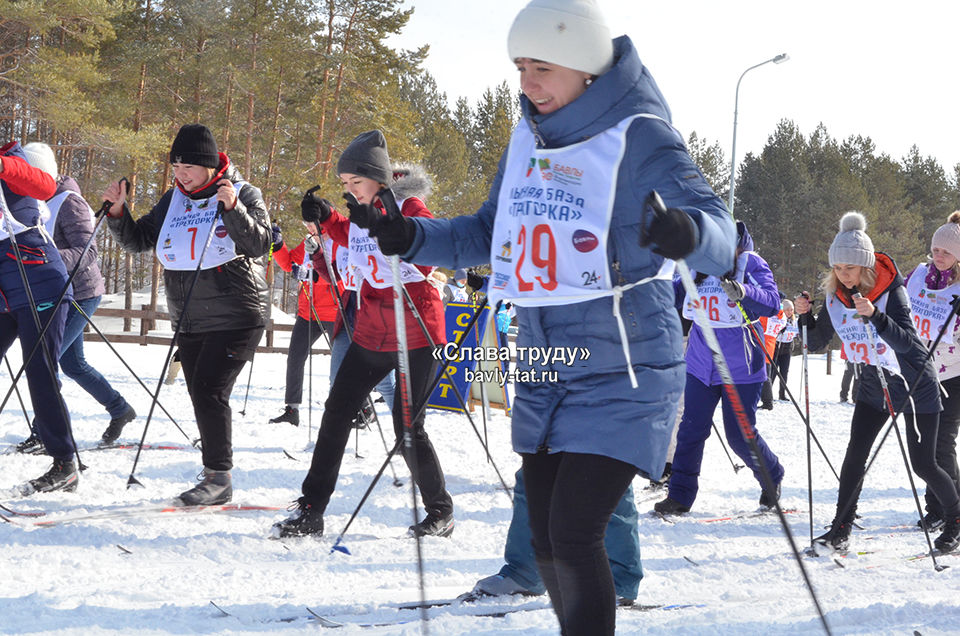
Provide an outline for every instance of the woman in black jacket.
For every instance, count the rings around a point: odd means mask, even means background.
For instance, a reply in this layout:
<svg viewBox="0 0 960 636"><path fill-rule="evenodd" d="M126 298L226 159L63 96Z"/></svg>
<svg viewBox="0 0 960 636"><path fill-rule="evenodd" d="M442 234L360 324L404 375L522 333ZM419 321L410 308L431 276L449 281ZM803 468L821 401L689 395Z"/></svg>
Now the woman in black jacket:
<svg viewBox="0 0 960 636"><path fill-rule="evenodd" d="M135 221L125 204L127 193L119 181L110 185L102 197L111 203L109 227L124 249L137 252L154 249L164 268L164 280L168 306L173 324L180 324L178 343L184 376L194 409L201 438L204 470L201 483L179 495L183 505L212 505L228 502L232 496L230 472L232 465L230 393L243 364L251 359L264 330L268 298L263 259L272 244L270 224L260 190L244 181L224 153L219 153L211 132L200 123L182 126L169 153L176 183L147 214ZM188 305L185 297L203 260ZM215 214L220 205L223 213Z"/></svg>
<svg viewBox="0 0 960 636"><path fill-rule="evenodd" d="M947 518L944 531L935 541L936 548L946 553L957 548L960 534L960 498L952 480L936 463L935 454L941 404L937 376L915 329L902 277L890 257L873 249L872 241L865 232L866 221L860 213L848 212L840 220L840 230L829 250L831 272L824 281L826 300L816 319L810 314L810 301L802 295L793 301L801 324L808 327L808 346L814 350L824 348L836 331L849 361L864 364L848 443L841 472L836 515L829 531L816 540L840 551L847 548L867 458L874 441L890 415L878 373L883 369L893 408L903 408L908 449L915 473L925 481L943 505ZM914 390L911 401L904 404L911 386Z"/></svg>

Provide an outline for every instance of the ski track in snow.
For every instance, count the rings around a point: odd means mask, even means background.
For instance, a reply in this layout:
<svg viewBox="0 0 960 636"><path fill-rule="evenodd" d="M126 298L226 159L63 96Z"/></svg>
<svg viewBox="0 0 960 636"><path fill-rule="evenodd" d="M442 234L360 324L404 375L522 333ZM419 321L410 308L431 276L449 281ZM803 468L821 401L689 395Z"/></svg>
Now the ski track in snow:
<svg viewBox="0 0 960 636"><path fill-rule="evenodd" d="M25 516L0 525L0 634L312 634L326 629L310 619L306 608L348 625L335 633L419 634L419 612L393 608L396 603L419 600L414 543L404 535L411 522L409 476L401 460L392 462L404 485L394 488L389 468L343 540L352 556L329 550L386 454L378 433L372 429L350 437L337 488L326 515L326 536L280 542L268 539L269 528L284 512L155 515L81 521L54 527L29 527ZM804 634L821 632L820 623L779 522L771 515L704 524L696 521L756 510L760 487L747 469L735 475L717 440L707 440L699 496L691 513L670 524L647 514L658 497L638 504L644 573L638 603L703 605L668 611L618 611L618 634ZM848 558L848 568L839 568L829 556L803 558L834 634L960 634L960 559L951 555L938 558L949 569L936 573L930 559L897 559L926 550L922 532L893 527L916 523L917 513L895 437L891 434L866 482L859 509L864 530L853 530L851 549L875 553ZM512 508L464 415L431 409L426 420L455 502L457 527L451 538L423 540L428 599L455 597L500 568ZM310 460L307 409L302 407L300 428L266 423L283 409L285 355L260 354L255 358L246 415L241 415L249 368L242 370L231 400L234 413L234 502L281 507L295 500ZM121 506L165 503L190 486L201 468L199 451L144 450L135 475L145 487L126 488L135 451L107 450L83 455L86 464L77 493L53 493L2 502L13 509L67 515ZM774 411L758 411L758 428L786 467L782 504L801 511L786 517L801 551L809 545L806 442L802 422L791 403L776 401ZM489 599L475 605L429 610L431 634L556 634L558 625L550 609L513 613L501 618L467 616L518 607L548 607L546 598ZM833 375L826 375L824 355L810 359L812 424L837 471L842 461L853 406L837 404L842 366L834 360ZM140 441L151 399L102 343L85 342L86 356L136 408L139 417L125 428L122 441ZM100 406L71 380L62 379L78 445L95 445L109 418ZM837 482L814 445L814 534L820 534L833 516ZM511 451L509 419L497 410L487 421L491 454L510 486L520 458ZM115 346L150 388L155 387L166 347L119 344ZM0 455L0 487L11 486L43 473L50 463L45 456ZM198 435L182 377L161 391L161 402L190 436ZM23 439L27 428L15 395L0 416L0 450ZM317 432L328 385L328 356L313 357L313 437ZM146 441L180 445L189 443L157 408ZM794 357L789 386L800 400L801 358ZM376 405L390 443L388 417L383 403ZM7 357L19 369L20 352L15 345ZM0 390L7 392L9 375L0 370ZM365 628L349 624L394 622L399 624ZM638 500L647 482L638 478L634 483ZM97 324L110 331L118 321L103 320ZM472 414L477 427L483 427L479 409Z"/></svg>

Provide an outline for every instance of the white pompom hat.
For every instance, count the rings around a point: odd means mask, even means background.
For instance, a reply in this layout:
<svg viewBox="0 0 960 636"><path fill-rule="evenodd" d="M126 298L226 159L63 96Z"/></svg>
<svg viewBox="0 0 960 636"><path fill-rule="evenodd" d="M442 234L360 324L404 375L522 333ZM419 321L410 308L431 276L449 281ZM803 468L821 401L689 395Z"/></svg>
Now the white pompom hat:
<svg viewBox="0 0 960 636"><path fill-rule="evenodd" d="M39 142L32 142L27 144L22 148L26 157L27 162L32 166L40 169L47 173L56 181L58 177L58 168L55 156L53 151L47 144Z"/></svg>
<svg viewBox="0 0 960 636"><path fill-rule="evenodd" d="M936 247L943 249L950 253L955 258L960 258L960 210L951 213L948 218L947 222L936 230L931 241L931 251Z"/></svg>
<svg viewBox="0 0 960 636"><path fill-rule="evenodd" d="M867 224L864 215L855 211L851 211L844 214L840 220L840 231L836 236L829 249L829 262L831 266L838 264L849 264L867 267L873 267L875 263L874 247L872 241L865 231Z"/></svg>
<svg viewBox="0 0 960 636"><path fill-rule="evenodd" d="M594 0L533 0L516 16L508 36L508 52L511 60L526 58L544 61L598 76L612 68L614 55L612 39L605 18Z"/></svg>

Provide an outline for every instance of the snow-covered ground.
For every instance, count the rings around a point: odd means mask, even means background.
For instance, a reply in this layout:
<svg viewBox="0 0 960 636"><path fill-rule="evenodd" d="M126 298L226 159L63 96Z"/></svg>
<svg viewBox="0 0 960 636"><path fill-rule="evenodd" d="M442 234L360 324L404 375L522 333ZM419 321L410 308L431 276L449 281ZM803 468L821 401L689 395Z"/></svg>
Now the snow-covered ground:
<svg viewBox="0 0 960 636"><path fill-rule="evenodd" d="M83 521L50 528L0 522L0 632L22 634L316 633L325 629L309 619L306 607L344 623L408 622L370 628L348 626L337 633L416 634L422 629L417 614L390 605L419 599L414 542L405 535L411 518L409 480L402 461L392 463L405 485L395 488L388 469L344 539L352 555L329 551L386 454L376 430L351 436L337 489L326 515L327 536L281 542L268 539L270 525L287 514L285 510L214 514L175 514ZM645 573L638 601L647 604L693 604L682 609L618 612L619 634L803 634L821 631L820 623L780 524L773 516L706 522L756 508L760 487L746 469L735 473L715 438L707 441L700 495L692 512L670 524L646 514L655 500L635 481ZM803 560L835 634L960 634L960 558L945 555L939 561L951 568L935 573L930 559L901 559L927 549L922 533L912 528L918 516L895 437L889 438L866 482L860 506L862 530L854 530L852 549L871 553L845 559L845 569L826 556ZM454 597L499 568L512 507L468 420L461 414L430 410L426 420L456 505L457 528L451 538L423 540L428 598ZM240 503L283 507L296 498L310 459L310 426L304 409L300 428L266 423L283 408L285 356L257 355L243 416L248 370L244 369L234 390L234 500ZM50 517L167 501L191 485L201 466L198 450L144 450L135 474L145 488L127 488L135 451L113 450L85 453L87 465L76 494L52 493L4 503L19 510L47 512ZM491 600L464 607L431 609L430 634L553 634L559 631L545 596L533 599ZM806 441L802 422L791 403L777 402L773 411L759 411L759 429L786 466L783 506L800 510L787 516L800 549L809 545ZM839 364L826 376L824 356L810 357L810 393L813 429L839 471L853 406L838 404ZM87 357L136 407L140 417L126 428L123 440L139 441L151 400L103 343L87 342ZM78 444L95 445L108 421L105 411L73 382L63 381ZM813 463L815 533L831 520L838 482L815 447ZM492 459L511 486L519 458L510 449L509 419L497 411L486 422ZM116 348L150 388L155 387L166 347L117 344ZM0 488L34 477L48 469L46 456L0 455ZM197 433L182 378L162 389L160 401L191 438ZM23 415L14 398L0 415L0 450L19 441L27 433ZM328 384L328 357L314 357L312 433L316 433ZM150 425L147 442L181 444L189 442L158 409ZM518 605L545 608L496 618L469 616ZM790 376L790 388L799 394L800 357L796 357ZM18 346L7 356L16 369L20 362ZM0 390L6 392L10 377L0 370ZM232 614L225 617L210 601ZM480 411L473 421L482 430Z"/></svg>

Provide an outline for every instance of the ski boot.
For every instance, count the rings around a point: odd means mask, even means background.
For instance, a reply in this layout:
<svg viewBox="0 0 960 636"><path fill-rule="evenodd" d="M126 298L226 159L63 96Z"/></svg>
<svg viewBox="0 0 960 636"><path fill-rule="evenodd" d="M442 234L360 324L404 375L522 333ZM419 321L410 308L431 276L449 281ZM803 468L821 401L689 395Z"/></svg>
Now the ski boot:
<svg viewBox="0 0 960 636"><path fill-rule="evenodd" d="M269 420L269 423L288 423L294 426L299 426L299 413L297 408L287 404L283 413L275 418Z"/></svg>
<svg viewBox="0 0 960 636"><path fill-rule="evenodd" d="M415 525L411 525L408 529L409 536L414 537L431 536L446 537L451 535L454 529L454 521L452 513L442 516L434 513L430 513L421 521Z"/></svg>
<svg viewBox="0 0 960 636"><path fill-rule="evenodd" d="M296 537L310 535L322 536L324 531L323 513L315 508L302 497L290 509L296 509L295 513L288 518L276 523L272 527L272 535L276 538Z"/></svg>
<svg viewBox="0 0 960 636"><path fill-rule="evenodd" d="M39 477L28 482L35 492L48 492L60 490L67 492L74 492L78 484L78 474L75 463L71 460L54 459L52 467L46 473Z"/></svg>
<svg viewBox="0 0 960 636"><path fill-rule="evenodd" d="M127 405L127 408L122 415L112 418L109 423L101 438L100 445L108 445L114 443L120 436L125 425L135 419L136 413L132 406Z"/></svg>
<svg viewBox="0 0 960 636"><path fill-rule="evenodd" d="M667 498L654 504L654 511L661 515L679 515L690 511L690 507L684 505L668 496Z"/></svg>
<svg viewBox="0 0 960 636"><path fill-rule="evenodd" d="M205 506L225 504L232 500L232 483L230 471L219 471L205 468L198 478L202 478L200 484L180 494L178 498L183 506Z"/></svg>

